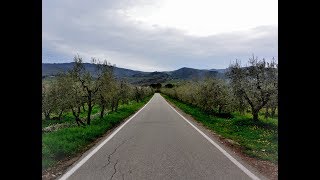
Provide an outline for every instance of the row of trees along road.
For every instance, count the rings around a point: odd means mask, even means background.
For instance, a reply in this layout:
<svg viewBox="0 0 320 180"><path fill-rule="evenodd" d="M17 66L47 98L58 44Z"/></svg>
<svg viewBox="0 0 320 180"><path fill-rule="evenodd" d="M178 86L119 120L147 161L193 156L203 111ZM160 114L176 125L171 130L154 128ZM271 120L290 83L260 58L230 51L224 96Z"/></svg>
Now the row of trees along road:
<svg viewBox="0 0 320 180"><path fill-rule="evenodd" d="M107 109L113 111L117 111L120 103L127 104L132 100L139 102L145 97L151 95L153 92L152 88L148 87L133 86L122 80L118 80L114 77L113 70L114 66L106 61L101 62L93 57L91 62L94 63L96 68L95 74L91 74L85 67L82 58L78 56L74 56L74 67L65 73L59 73L52 82L42 85L42 109L45 119L49 120L51 114L56 114L58 115L57 119L61 119L61 117L64 112L71 111L78 125L90 125L92 110L95 105L98 105L100 109L100 118L103 118ZM86 124L79 118L82 111L87 111Z"/></svg>
<svg viewBox="0 0 320 180"><path fill-rule="evenodd" d="M275 112L278 105L278 66L274 59L269 64L265 59L259 60L254 56L248 60L249 65L242 67L238 60L229 67L226 74L228 78L225 80L213 78L206 78L205 80L189 81L169 89L167 88L162 88L161 90L164 94L168 94L172 97L196 106L209 113L227 117L231 116L231 112L237 111L243 113L250 108L254 121L258 121L258 114L262 108L266 109L265 117L275 116ZM269 109L271 109L271 114L269 113Z"/></svg>

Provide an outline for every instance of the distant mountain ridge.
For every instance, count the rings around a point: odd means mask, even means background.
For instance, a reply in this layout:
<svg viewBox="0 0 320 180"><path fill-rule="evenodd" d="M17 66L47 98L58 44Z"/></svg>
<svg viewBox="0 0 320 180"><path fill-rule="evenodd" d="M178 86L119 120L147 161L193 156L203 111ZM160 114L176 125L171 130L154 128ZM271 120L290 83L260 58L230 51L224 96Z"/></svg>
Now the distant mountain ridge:
<svg viewBox="0 0 320 180"><path fill-rule="evenodd" d="M149 85L153 83L162 83L170 81L181 80L202 79L206 77L211 77L224 78L225 76L226 69L213 69L203 70L191 68L184 67L173 71L169 71L159 72L158 71L152 72L147 72L128 69L125 68L115 67L114 72L115 77L119 79L123 79L133 84L144 85ZM69 63L55 63L51 64L47 63L42 63L42 77L45 78L52 76L54 76L60 72L65 72L73 68L74 62ZM84 63L85 68L95 76L95 64L88 63Z"/></svg>
<svg viewBox="0 0 320 180"><path fill-rule="evenodd" d="M72 63L55 63L51 64L47 63L42 63L42 76L53 76L59 73L60 72L65 72L69 70L74 66L74 62L70 62ZM137 71L123 68L117 67L114 68L114 73L116 77L120 77L120 78L124 77L131 76L138 73L142 73L141 71ZM94 74L96 66L95 64L88 63L84 63L85 68L90 72Z"/></svg>

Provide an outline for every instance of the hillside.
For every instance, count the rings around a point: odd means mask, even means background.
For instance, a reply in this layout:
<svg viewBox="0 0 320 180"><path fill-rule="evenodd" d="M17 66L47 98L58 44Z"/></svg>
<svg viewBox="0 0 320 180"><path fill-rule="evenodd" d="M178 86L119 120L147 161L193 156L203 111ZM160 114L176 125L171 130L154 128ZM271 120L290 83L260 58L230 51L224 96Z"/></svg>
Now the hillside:
<svg viewBox="0 0 320 180"><path fill-rule="evenodd" d="M56 63L52 64L44 63L42 65L42 76L44 77L49 76L53 76L60 72L65 72L73 67L74 63L73 62L71 63ZM125 77L129 77L135 74L140 73L142 72L140 71L136 71L128 69L116 67L114 69L114 73L116 77L121 78ZM85 66L91 73L95 74L95 65L90 63L84 63Z"/></svg>
<svg viewBox="0 0 320 180"><path fill-rule="evenodd" d="M184 67L177 70L172 71L158 72L159 71L151 72L147 72L132 70L118 67L114 67L114 75L119 79L123 79L129 82L129 83L143 85L148 85L154 83L162 83L173 80L185 80L198 79L202 79L206 77L213 77L224 78L225 69L221 69L217 70L216 69L204 70L197 69ZM42 77L47 78L51 76L54 76L60 72L65 72L73 67L73 62L71 63L56 63L52 64L42 63ZM95 76L95 65L88 63L84 63L85 67Z"/></svg>
<svg viewBox="0 0 320 180"><path fill-rule="evenodd" d="M205 70L194 69L192 68L183 67L183 68L174 71L173 70L171 74L173 78L174 79L181 79L185 80L192 79L200 79L207 76L216 76L218 72L217 71Z"/></svg>

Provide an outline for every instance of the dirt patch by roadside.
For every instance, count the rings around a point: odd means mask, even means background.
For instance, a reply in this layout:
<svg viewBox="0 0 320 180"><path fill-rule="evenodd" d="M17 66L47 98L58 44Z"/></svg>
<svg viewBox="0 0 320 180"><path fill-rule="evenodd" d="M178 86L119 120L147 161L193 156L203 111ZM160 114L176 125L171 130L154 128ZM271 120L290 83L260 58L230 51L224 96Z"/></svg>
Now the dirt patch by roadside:
<svg viewBox="0 0 320 180"><path fill-rule="evenodd" d="M244 161L248 164L253 167L259 172L267 178L273 180L277 180L278 178L278 165L275 164L271 162L257 159L244 154L243 150L240 145L236 142L230 139L225 138L216 133L210 129L206 127L201 123L196 120L190 115L185 113L172 103L166 99L165 100L172 106L182 115L189 120L194 124L195 124L202 129L205 129L207 133L206 134L208 135L228 148L229 148L229 150L233 152Z"/></svg>

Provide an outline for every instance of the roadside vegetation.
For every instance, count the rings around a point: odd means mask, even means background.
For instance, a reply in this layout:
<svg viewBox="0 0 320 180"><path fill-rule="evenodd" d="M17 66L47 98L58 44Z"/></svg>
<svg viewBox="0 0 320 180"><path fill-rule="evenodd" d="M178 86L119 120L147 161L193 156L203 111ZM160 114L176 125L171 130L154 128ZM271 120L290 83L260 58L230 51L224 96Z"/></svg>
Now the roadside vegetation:
<svg viewBox="0 0 320 180"><path fill-rule="evenodd" d="M249 61L247 66L242 66L238 61L229 66L226 79L221 79L210 77L204 79L187 81L171 81L162 84L158 83L147 86L136 86L115 78L113 71L114 66L106 61L101 62L93 57L92 63L96 64L94 74L89 72L85 67L81 57L75 55L73 68L65 73L61 73L47 81L43 80L42 89L42 166L43 170L56 165L58 161L74 156L85 151L92 142L120 123L135 112L145 104L155 92L161 92L164 97L185 112L191 115L205 126L223 137L233 140L233 144L240 147L244 153L252 157L276 163L278 162L278 65L273 61L269 63L253 56Z"/></svg>
<svg viewBox="0 0 320 180"><path fill-rule="evenodd" d="M144 105L151 97L154 92L152 88L148 87L134 86L122 80L116 79L113 74L113 66L106 61L101 62L93 57L92 62L97 64L95 74L90 73L85 67L81 57L75 55L74 62L74 67L65 73L61 73L49 81L44 81L42 87L42 126L43 130L42 139L42 166L43 170L54 165L60 160L73 156L80 152L84 151L89 144L115 126L131 115Z"/></svg>
<svg viewBox="0 0 320 180"><path fill-rule="evenodd" d="M278 67L274 60L270 64L263 59L261 60L253 56L248 62L249 66L242 67L238 61L229 66L226 80L212 78L212 77L201 80L197 80L182 82L173 86L161 88L160 90L164 97L174 104L186 113L191 115L198 121L221 136L232 140L241 147L244 153L252 157L276 163L278 162Z"/></svg>
<svg viewBox="0 0 320 180"><path fill-rule="evenodd" d="M105 115L101 120L100 117L93 118L90 126L76 126L68 128L63 128L53 132L48 133L44 133L42 137L42 164L43 169L55 165L58 161L63 159L67 157L73 156L80 152L83 152L83 150L86 150L87 145L103 135L108 131L120 123L126 118L133 114L145 104L152 96L149 96L138 102L133 102L127 105L120 106L117 112L110 112L106 117Z"/></svg>

